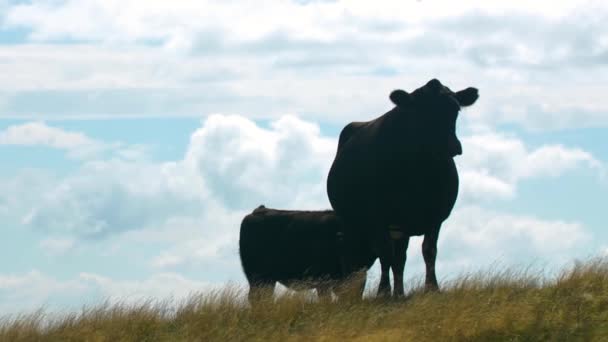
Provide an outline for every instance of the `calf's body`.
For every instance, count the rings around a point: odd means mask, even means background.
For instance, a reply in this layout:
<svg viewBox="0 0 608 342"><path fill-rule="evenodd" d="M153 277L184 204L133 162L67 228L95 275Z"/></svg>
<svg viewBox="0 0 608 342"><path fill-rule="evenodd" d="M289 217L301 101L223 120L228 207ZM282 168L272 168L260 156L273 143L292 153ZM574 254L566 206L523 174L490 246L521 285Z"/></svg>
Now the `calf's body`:
<svg viewBox="0 0 608 342"><path fill-rule="evenodd" d="M242 266L250 286L250 299L255 296L256 290L274 287L276 281L293 289L316 288L319 295L328 294L331 289L345 281L356 271L366 270L373 264L375 257L365 248L366 244L358 239L346 229L341 220L333 211L301 211L272 209L260 206L242 220L240 229L239 248ZM365 279L363 276L363 284L359 284L363 289Z"/></svg>

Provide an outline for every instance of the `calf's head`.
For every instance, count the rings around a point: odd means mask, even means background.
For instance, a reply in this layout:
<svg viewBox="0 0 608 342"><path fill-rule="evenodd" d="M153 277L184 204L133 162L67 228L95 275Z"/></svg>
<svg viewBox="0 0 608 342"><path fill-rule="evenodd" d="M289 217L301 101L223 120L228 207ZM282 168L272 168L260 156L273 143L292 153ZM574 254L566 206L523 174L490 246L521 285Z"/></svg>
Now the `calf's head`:
<svg viewBox="0 0 608 342"><path fill-rule="evenodd" d="M456 92L451 91L437 79L433 79L410 94L403 90L394 90L388 98L396 105L402 119L404 134L407 134L409 145L413 142L424 152L436 157L448 156L449 158L462 154L462 146L456 134L456 122L460 108L473 105L479 96L477 88L470 87Z"/></svg>

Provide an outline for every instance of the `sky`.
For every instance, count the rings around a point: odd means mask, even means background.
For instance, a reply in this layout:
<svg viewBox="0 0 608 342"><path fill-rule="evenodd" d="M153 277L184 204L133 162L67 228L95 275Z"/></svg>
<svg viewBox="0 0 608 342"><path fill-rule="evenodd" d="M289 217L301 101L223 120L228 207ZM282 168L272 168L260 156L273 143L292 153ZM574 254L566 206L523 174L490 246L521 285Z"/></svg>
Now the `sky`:
<svg viewBox="0 0 608 342"><path fill-rule="evenodd" d="M245 284L238 255L238 230L242 217L259 205L287 209L329 209L324 185L342 127L352 121L372 119L393 108L387 96L394 89L413 90L435 77L455 91L472 85L480 90L480 100L461 112L457 127L464 154L456 158L461 182L457 205L440 232L437 274L443 283L465 272L515 265L537 265L548 270L608 252L608 235L604 222L608 184L608 102L605 95L608 73L608 4L600 1L463 1L263 0L257 1L163 0L0 0L0 173L0 315L27 312L43 307L53 311L71 310L107 299L133 301L149 298L182 298L193 292ZM425 275L418 237L411 239L405 281L412 284ZM377 277L378 265L373 266L370 279Z"/></svg>

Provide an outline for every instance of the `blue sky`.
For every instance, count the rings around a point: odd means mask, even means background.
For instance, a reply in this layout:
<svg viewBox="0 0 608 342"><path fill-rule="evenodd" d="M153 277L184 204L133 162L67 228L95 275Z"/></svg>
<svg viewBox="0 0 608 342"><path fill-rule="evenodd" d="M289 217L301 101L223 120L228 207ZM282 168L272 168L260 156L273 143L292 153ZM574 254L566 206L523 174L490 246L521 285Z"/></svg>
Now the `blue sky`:
<svg viewBox="0 0 608 342"><path fill-rule="evenodd" d="M520 1L500 2L382 1L380 5L358 0L316 1L265 0L263 5L248 2L202 1L156 2L129 0L69 0L61 1L0 1L0 104L0 258L0 314L26 311L45 306L53 310L67 310L107 298L126 299L181 297L193 291L204 291L229 283L243 284L237 247L240 218L261 203L277 208L328 209L324 182L341 128L350 121L371 119L391 109L388 94L394 89L414 90L435 76L454 90L475 85L481 93L478 103L462 112L457 126L465 153L457 159L462 184L457 207L440 232L438 275L443 280L499 262L508 265L534 263L556 268L574 260L608 253L608 235L605 231L605 199L608 194L608 102L604 94L608 77L608 6L599 1ZM406 282L424 275L418 237L410 245Z"/></svg>

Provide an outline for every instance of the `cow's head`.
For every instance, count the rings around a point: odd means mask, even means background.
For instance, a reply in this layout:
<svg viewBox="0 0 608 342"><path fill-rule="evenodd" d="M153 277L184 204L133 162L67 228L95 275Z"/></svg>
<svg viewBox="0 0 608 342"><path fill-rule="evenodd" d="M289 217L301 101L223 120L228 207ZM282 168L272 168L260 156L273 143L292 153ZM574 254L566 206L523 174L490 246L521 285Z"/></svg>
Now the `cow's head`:
<svg viewBox="0 0 608 342"><path fill-rule="evenodd" d="M403 115L408 136L414 140L423 150L436 156L447 156L452 157L462 154L462 146L456 135L456 120L461 107L469 106L475 103L479 96L476 88L471 87L455 92L443 85L436 79L432 79L425 85L417 89L410 94L403 90L394 90L389 97Z"/></svg>

